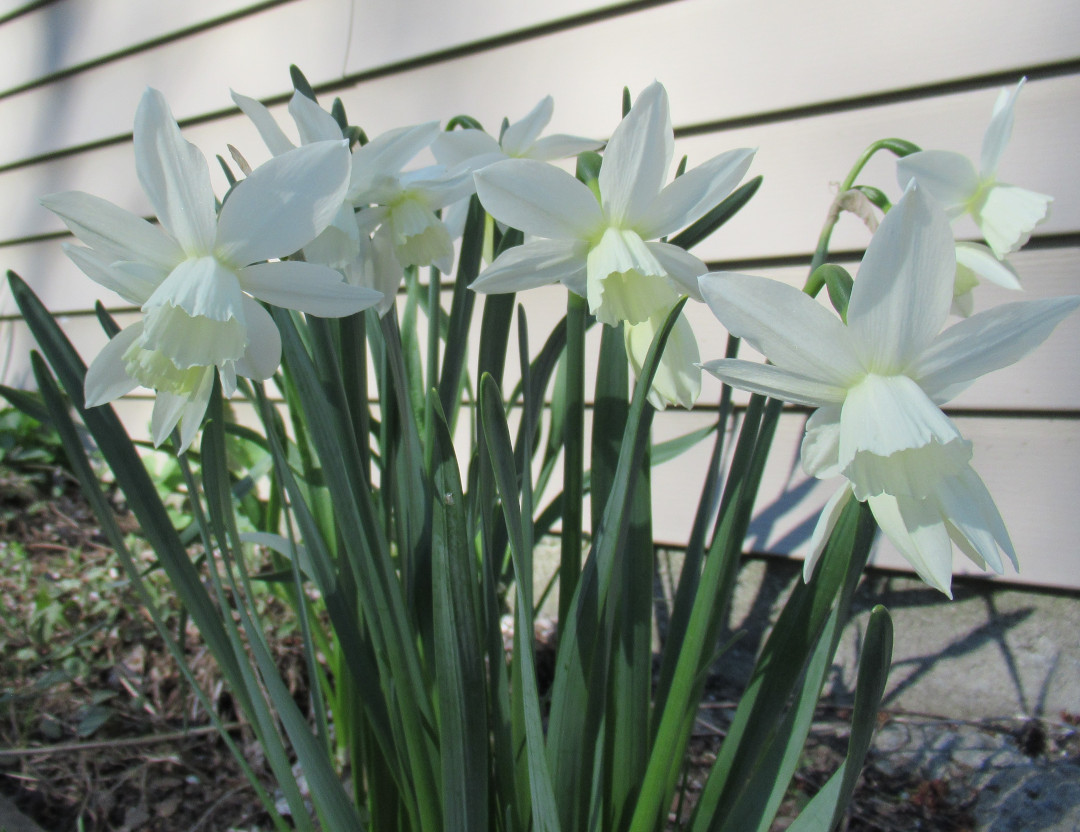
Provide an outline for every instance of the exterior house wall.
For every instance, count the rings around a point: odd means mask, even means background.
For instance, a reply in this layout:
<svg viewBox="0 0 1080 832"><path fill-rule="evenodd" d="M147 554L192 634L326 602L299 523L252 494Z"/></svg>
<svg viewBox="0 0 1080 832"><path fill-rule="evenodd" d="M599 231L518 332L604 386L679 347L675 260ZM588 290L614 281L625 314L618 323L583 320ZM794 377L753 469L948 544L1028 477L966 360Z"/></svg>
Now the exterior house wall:
<svg viewBox="0 0 1080 832"><path fill-rule="evenodd" d="M802 4L788 0L670 0L663 2L444 0L275 0L259 3L242 0L63 0L31 3L0 2L0 263L22 274L56 313L87 359L105 342L90 310L98 297L122 315L122 304L87 279L63 256L64 226L36 202L44 192L85 190L145 216L151 209L136 180L130 138L135 106L146 84L162 90L189 138L211 157L233 143L254 163L267 155L253 127L233 108L228 88L271 102L287 128L288 64L298 64L326 101L340 95L351 119L372 135L393 127L468 112L494 131L504 116L519 118L547 93L556 99L552 130L606 138L617 123L622 86L636 93L655 78L665 83L671 97L677 155L688 154L691 166L734 146L759 147L750 175L764 174L764 186L742 214L695 251L713 267L765 274L800 285L837 183L869 142L890 135L976 157L998 88L1030 78L1018 103L1014 136L1000 168L1001 179L1056 196L1050 217L1015 260L1029 298L1080 292L1080 177L1075 138L1080 132L1080 6L1070 0L1033 0L1020 15L1008 0L883 4L852 0ZM1033 357L974 384L947 408L976 447L975 465L998 502L1021 558L1020 582L1080 589L1080 359L1080 315L1073 315ZM806 412L794 407L784 414L748 546L758 551L802 554L819 509L834 485L807 480L797 465L798 440ZM657 539L674 544L685 542L701 486L702 454L689 454L655 468ZM7 384L29 384L29 335L5 289L0 291L0 366ZM666 411L656 419L656 439L678 436L707 423L720 386L708 378L696 412ZM544 333L565 311L565 291L554 287L522 295L534 334ZM704 307L687 307L705 359L722 356L726 334ZM845 215L834 234L834 251L853 268L870 235L857 220ZM898 195L891 161L882 154L859 179ZM149 403L136 397L117 404L136 432L144 432ZM1010 292L984 286L976 298L979 309L1016 298ZM879 565L903 567L903 559L884 541L873 556Z"/></svg>

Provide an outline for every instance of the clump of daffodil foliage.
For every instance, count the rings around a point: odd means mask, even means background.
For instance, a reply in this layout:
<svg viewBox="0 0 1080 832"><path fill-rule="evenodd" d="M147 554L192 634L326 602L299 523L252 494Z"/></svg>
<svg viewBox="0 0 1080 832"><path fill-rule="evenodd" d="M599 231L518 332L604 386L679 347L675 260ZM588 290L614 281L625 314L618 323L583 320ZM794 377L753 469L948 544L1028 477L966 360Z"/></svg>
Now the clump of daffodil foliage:
<svg viewBox="0 0 1080 832"><path fill-rule="evenodd" d="M1006 259L1045 217L1051 198L996 181L1021 86L1000 95L977 168L962 155L889 138L873 144L854 164L823 227L804 290L759 277L714 272L688 249L722 227L756 192L753 149L733 149L695 164L677 164L669 94L659 82L644 88L605 140L543 132L554 112L550 96L492 135L471 117L399 127L368 140L336 100L328 111L296 70L287 128L259 101L232 93L266 146L234 149L228 191L215 194L205 156L184 138L161 93L148 89L135 110L134 166L157 219L153 224L99 197L70 191L42 198L79 240L64 249L86 275L141 311L123 330L99 309L108 342L87 367L22 279L9 281L47 361L32 359L45 407L136 589L144 581L89 464L69 403L102 452L179 598L201 631L281 790L276 801L251 771L147 593L147 610L280 829L657 832L687 785L680 775L707 672L716 655L766 458L785 402L811 407L800 454L806 474L839 482L806 543L805 572L769 637L694 807L676 820L681 830L768 829L791 779L861 574L878 528L929 585L950 594L954 549L995 572L1024 561L974 464L976 449L942 407L980 376L1022 359L1080 304L1079 297L1014 302L972 314L980 277L1019 291L1018 273ZM652 464L711 441L710 460L654 679L652 504ZM891 659L891 618L876 606L866 627L845 762L790 829L827 830L841 823L869 742ZM153 391L152 443L174 449L192 508L190 528L177 530L111 403L140 387ZM271 582L294 608L303 640L312 695L298 704L273 662L252 594L253 581ZM541 691L534 656L533 544L558 526L561 538L555 679ZM649 428L665 406L695 407L703 368L726 385L710 429L654 445ZM842 210L857 210L873 231L856 278L828 261L830 234ZM532 288L559 283L567 290L566 314L549 333L530 331L525 310ZM702 359L684 304L705 303L729 336L727 355ZM896 200L856 179L879 150L898 156ZM971 216L986 242L954 240L950 220ZM238 425L227 397L247 402L252 417ZM242 463L228 457L226 439L251 446ZM754 394L736 418L731 386ZM599 354L587 356L585 331L600 328ZM769 361L738 359L740 339ZM304 770L311 805L296 784L294 761ZM586 391L586 362L595 363L596 390ZM814 299L827 286L832 309ZM512 338L520 360L506 366Z"/></svg>

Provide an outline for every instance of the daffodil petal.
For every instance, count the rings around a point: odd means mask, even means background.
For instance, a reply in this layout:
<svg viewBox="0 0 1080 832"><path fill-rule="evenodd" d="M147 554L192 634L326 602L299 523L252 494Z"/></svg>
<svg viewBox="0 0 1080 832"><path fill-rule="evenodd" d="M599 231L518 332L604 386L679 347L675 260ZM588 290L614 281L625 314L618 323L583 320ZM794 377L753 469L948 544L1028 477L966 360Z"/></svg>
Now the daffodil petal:
<svg viewBox="0 0 1080 832"><path fill-rule="evenodd" d="M333 221L311 242L304 246L304 256L307 261L324 264L339 269L356 259L360 252L360 235L354 210L350 205L343 203Z"/></svg>
<svg viewBox="0 0 1080 832"><path fill-rule="evenodd" d="M914 153L899 159L897 163L897 176L900 187L906 189L912 180L939 202L950 218L954 218L964 213L970 200L976 195L980 185L980 178L971 161L962 154L953 151L927 150Z"/></svg>
<svg viewBox="0 0 1080 832"><path fill-rule="evenodd" d="M313 240L334 220L342 205L348 184L349 156L345 140L307 145L274 157L253 171L251 175L237 185L223 206L219 217L215 255L235 266L243 266L257 261L283 257L298 251Z"/></svg>
<svg viewBox="0 0 1080 832"><path fill-rule="evenodd" d="M461 129L440 133L432 143L431 148L432 153L439 164L450 167L468 162L474 170L499 159L506 158L496 139L481 130L475 129ZM485 161L480 164L475 163L480 159Z"/></svg>
<svg viewBox="0 0 1080 832"><path fill-rule="evenodd" d="M1005 525L991 496L984 483L974 470L969 467L959 475L943 480L937 491L937 495L942 513L958 534L953 539L966 554L982 566L988 566L999 574L1003 574L1004 566L1000 552L1004 552L1008 556L1014 567L1018 569L1017 557Z"/></svg>
<svg viewBox="0 0 1080 832"><path fill-rule="evenodd" d="M185 408L189 403L189 397L175 394L161 392L156 395L151 418L151 438L155 447L160 447L167 439L180 420ZM181 451L186 450L185 446Z"/></svg>
<svg viewBox="0 0 1080 832"><path fill-rule="evenodd" d="M832 495L824 506L816 524L810 540L810 551L804 562L803 571L804 582L810 581L831 534L843 510L853 495L850 487L846 483Z"/></svg>
<svg viewBox="0 0 1080 832"><path fill-rule="evenodd" d="M590 189L565 171L548 164L524 159L509 159L488 166L474 174L477 194L486 211L498 220L532 235L561 240L584 240L593 237L603 225L604 217Z"/></svg>
<svg viewBox="0 0 1080 832"><path fill-rule="evenodd" d="M968 268L978 277L989 281L1004 288L1018 290L1022 288L1016 271L1008 261L998 258L989 247L976 243L963 241L956 243L956 257L958 265Z"/></svg>
<svg viewBox="0 0 1080 832"><path fill-rule="evenodd" d="M961 317L969 317L974 311L974 292L970 289L955 295L950 310L951 314ZM958 283L961 271L962 267L958 264Z"/></svg>
<svg viewBox="0 0 1080 832"><path fill-rule="evenodd" d="M720 322L734 335L744 340L794 377L817 383L822 390L838 391L846 388L865 373L857 359L842 321L803 292L775 280L731 273L712 273L699 278L701 295ZM828 396L814 402L839 401L844 397L831 391Z"/></svg>
<svg viewBox="0 0 1080 832"><path fill-rule="evenodd" d="M1022 78L1015 88L1001 90L995 104L992 117L983 138L980 162L981 173L984 178L991 178L995 174L1004 150L1011 136L1013 126L1015 102L1026 80Z"/></svg>
<svg viewBox="0 0 1080 832"><path fill-rule="evenodd" d="M903 198L889 211L871 240L851 292L846 321L855 349L867 370L885 375L902 372L939 332L948 316L952 301L956 264L954 241L948 222L935 202L919 187L907 191Z"/></svg>
<svg viewBox="0 0 1080 832"><path fill-rule="evenodd" d="M386 222L376 231L376 236L389 236L393 243L397 259L404 266L427 266L452 255L453 247L449 232L431 208L427 207L423 200L406 197L391 206Z"/></svg>
<svg viewBox="0 0 1080 832"><path fill-rule="evenodd" d="M193 396L188 400L181 410L180 415L180 445L177 453L184 453L190 446L202 422L213 387L213 371L211 370L205 375L202 383Z"/></svg>
<svg viewBox="0 0 1080 832"><path fill-rule="evenodd" d="M687 295L697 301L703 301L699 286L699 278L707 272L708 268L699 258L678 246L659 242L647 242L646 246L656 259L671 280L677 292Z"/></svg>
<svg viewBox="0 0 1080 832"><path fill-rule="evenodd" d="M423 124L398 128L383 133L357 149L352 155L352 172L353 182L349 194L351 200L362 202L371 201L363 198L363 194L380 178L395 174L410 160L426 147L431 144L439 133L439 126L437 120Z"/></svg>
<svg viewBox="0 0 1080 832"><path fill-rule="evenodd" d="M274 374L280 365L281 353L281 343L280 334L270 314L256 301L245 298L244 308L247 325L248 342L243 356L236 361L235 371L244 377L260 380L268 379Z"/></svg>
<svg viewBox="0 0 1080 832"><path fill-rule="evenodd" d="M587 258L587 295L590 311L600 322L613 326L620 321L636 324L643 322L660 310L670 309L677 300L677 294L668 281L667 274L646 243L632 230L609 227L605 231L599 243L590 249Z"/></svg>
<svg viewBox="0 0 1080 832"><path fill-rule="evenodd" d="M863 454L882 459L879 465L892 464L894 456L903 451L925 448L933 443L941 447L963 440L955 424L934 403L916 382L906 376L880 376L871 374L848 391L842 407L839 455L840 464L846 468L850 465L861 465L856 458ZM848 469L845 473L852 479L864 479ZM896 493L896 488L882 486L891 493ZM876 491L878 486L867 486Z"/></svg>
<svg viewBox="0 0 1080 832"><path fill-rule="evenodd" d="M218 321L224 321L234 318L243 321L241 306L242 293L235 273L210 256L182 261L156 289L143 306L144 313L166 305L182 308L188 315L205 317Z"/></svg>
<svg viewBox="0 0 1080 832"><path fill-rule="evenodd" d="M1059 323L1080 305L1080 296L1062 297L1004 304L959 322L940 334L920 357L912 369L912 376L929 395L937 399L942 389L969 382L984 374L1015 363L1042 343Z"/></svg>
<svg viewBox="0 0 1080 832"><path fill-rule="evenodd" d="M733 387L785 400L789 402L817 407L843 402L847 392L845 387L827 384L816 378L807 377L775 366L737 359L720 359L701 364L703 369Z"/></svg>
<svg viewBox="0 0 1080 832"><path fill-rule="evenodd" d="M451 239L460 239L463 235L468 216L470 203L470 199L462 199L451 204L444 209L441 216L442 220L450 235Z"/></svg>
<svg viewBox="0 0 1080 832"><path fill-rule="evenodd" d="M292 149L296 146L288 138L265 106L255 99L240 94L230 90L233 101L252 122L272 155L279 155Z"/></svg>
<svg viewBox="0 0 1080 832"><path fill-rule="evenodd" d="M143 306L146 350L159 350L180 371L196 366L216 365L226 360L233 360L242 355L246 341L242 291L236 275L210 256L182 262L165 280Z"/></svg>
<svg viewBox="0 0 1080 832"><path fill-rule="evenodd" d="M40 199L41 204L58 215L79 240L114 261L121 260L147 261L169 270L184 258L184 253L174 240L155 225L105 200L82 192L73 191L48 195Z"/></svg>
<svg viewBox="0 0 1080 832"><path fill-rule="evenodd" d="M222 390L222 395L227 398L232 396L236 389L237 384L236 361L229 360L216 367L219 376Z"/></svg>
<svg viewBox="0 0 1080 832"><path fill-rule="evenodd" d="M256 298L270 304L326 318L336 318L352 314L375 305L382 299L382 294L372 289L345 283L340 273L324 265L294 261L283 261L271 263L259 263L240 270L238 276L243 289Z"/></svg>
<svg viewBox="0 0 1080 832"><path fill-rule="evenodd" d="M691 326L681 313L669 336L649 393L649 401L657 410L664 410L669 403L689 409L693 407L700 393L701 385L701 376L698 345ZM624 340L626 351L635 375L639 376L656 334L662 327L668 313L661 311L642 323L636 324L624 324Z"/></svg>
<svg viewBox="0 0 1080 832"><path fill-rule="evenodd" d="M369 235L381 224L386 220L390 213L389 207L381 205L363 208L354 214L360 236Z"/></svg>
<svg viewBox="0 0 1080 832"><path fill-rule="evenodd" d="M952 598L951 586L952 570L952 543L945 525L934 504L929 501L881 495L869 499L870 507L880 528L925 582Z"/></svg>
<svg viewBox="0 0 1080 832"><path fill-rule="evenodd" d="M470 286L474 291L485 293L517 292L557 282L561 282L577 294L584 295L586 270L586 244L578 241L539 239L505 250Z"/></svg>
<svg viewBox="0 0 1080 832"><path fill-rule="evenodd" d="M741 180L749 168L756 151L744 148L726 152L686 172L665 187L644 213L634 219L635 227L644 238L651 239L665 236L694 222L722 201Z"/></svg>
<svg viewBox="0 0 1080 832"><path fill-rule="evenodd" d="M382 297L375 308L381 318L394 306L398 290L404 280L404 268L397 259L389 234L377 233L373 239L361 238L361 252L356 268L348 270L347 275L351 284L367 287L381 293Z"/></svg>
<svg viewBox="0 0 1080 832"><path fill-rule="evenodd" d="M508 126L501 138L501 147L508 156L522 156L533 144L550 121L553 114L553 98L549 95L543 98L524 118Z"/></svg>
<svg viewBox="0 0 1080 832"><path fill-rule="evenodd" d="M141 321L124 328L110 340L89 365L84 382L84 395L85 407L95 407L112 401L125 395L139 386L139 382L126 373L124 354L133 343L142 335L143 327Z"/></svg>
<svg viewBox="0 0 1080 832"><path fill-rule="evenodd" d="M975 220L987 243L998 257L1003 257L1026 244L1036 226L1047 218L1052 197L1012 185L997 184L989 189L975 212Z"/></svg>
<svg viewBox="0 0 1080 832"><path fill-rule="evenodd" d="M296 90L290 101L288 109L296 124L299 132L302 144L311 144L322 141L337 141L343 138L341 127L331 114L322 109L317 103L300 92Z"/></svg>
<svg viewBox="0 0 1080 832"><path fill-rule="evenodd" d="M465 198L475 191L472 168L465 166L459 166L453 170L446 170L440 165L405 174L400 179L401 187L410 197L420 199L430 210L436 210Z"/></svg>
<svg viewBox="0 0 1080 832"><path fill-rule="evenodd" d="M140 306L151 296L159 281L146 280L143 275L135 275L124 269L114 266L114 261L95 250L65 243L61 246L69 258L88 276L103 287L115 292L128 302Z"/></svg>
<svg viewBox="0 0 1080 832"><path fill-rule="evenodd" d="M137 109L134 130L134 146L137 175L161 223L176 239L187 254L204 254L210 252L215 236L216 216L215 199L205 158L195 146L184 139L161 93L148 87Z"/></svg>
<svg viewBox="0 0 1080 832"><path fill-rule="evenodd" d="M555 134L539 139L529 148L525 156L538 161L549 161L576 156L587 151L597 150L604 146L603 142L584 137L562 134Z"/></svg>
<svg viewBox="0 0 1080 832"><path fill-rule="evenodd" d="M605 214L614 225L632 224L635 218L645 213L661 191L674 152L674 139L667 94L662 85L655 81L640 94L630 111L617 127L607 145L599 176L599 186Z"/></svg>
<svg viewBox="0 0 1080 832"><path fill-rule="evenodd" d="M841 407L837 405L826 405L815 411L807 421L804 438L801 444L800 456L803 469L807 474L819 479L826 479L842 474L842 468L839 459L841 420Z"/></svg>

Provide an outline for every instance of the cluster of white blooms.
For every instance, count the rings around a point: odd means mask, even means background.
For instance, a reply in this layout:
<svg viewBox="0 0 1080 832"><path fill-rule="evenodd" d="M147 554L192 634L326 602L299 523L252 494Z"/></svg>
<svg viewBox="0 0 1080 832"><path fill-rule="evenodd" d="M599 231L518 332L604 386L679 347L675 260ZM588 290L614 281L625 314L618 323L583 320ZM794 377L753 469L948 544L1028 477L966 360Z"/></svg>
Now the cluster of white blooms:
<svg viewBox="0 0 1080 832"><path fill-rule="evenodd" d="M948 151L920 151L898 162L898 179L907 192L886 215L871 241L852 287L844 321L804 293L775 281L744 275L715 273L701 277L701 293L717 318L771 361L768 365L726 358L704 364L708 371L734 386L817 408L807 422L801 453L804 471L820 479L843 475L845 482L828 503L815 529L804 575L809 578L840 512L851 497L868 502L879 526L925 581L951 597L952 544L979 565L1003 573L1003 554L1018 564L1011 540L989 492L971 466L972 445L940 407L982 375L1015 362L1043 342L1059 322L1080 305L1078 296L1005 304L944 328L950 310L969 316L972 278L965 276L965 267L1004 286L1020 288L1004 256L1022 246L1045 215L1050 198L996 181L995 170L1012 128L1012 112L1018 88L1001 94L984 141L981 175L965 157ZM989 245L954 242L948 220L970 212Z"/></svg>
<svg viewBox="0 0 1080 832"><path fill-rule="evenodd" d="M151 432L157 445L180 423L182 449L189 447L204 413L216 373L227 396L235 389L237 375L265 380L277 369L281 350L277 329L259 301L326 317L345 316L375 305L382 316L390 310L407 266L432 266L452 272L453 242L463 223L439 217L441 209L460 218L473 192L495 219L542 238L504 253L472 286L480 292L513 291L555 281L588 298L591 312L608 325L624 323L628 357L639 370L655 331L682 294L700 299L695 280L707 267L683 249L654 240L695 221L725 197L742 178L754 154L746 149L724 154L664 186L673 151L673 134L664 87L652 84L609 140L599 178L599 194L548 162L602 147L604 142L568 135L539 136L554 111L551 97L544 98L524 119L506 126L498 141L477 128L444 133L435 122L391 130L351 150L336 118L298 90L288 105L301 141L297 147L260 102L233 92L233 100L255 125L273 157L236 185L218 211L204 156L183 138L160 92L148 89L138 108L134 136L137 173L160 223L155 226L99 198L76 192L49 195L41 201L60 216L85 247L66 246L68 254L91 278L141 307L143 318L113 339L90 366L84 394L88 407L109 402L141 385L157 391ZM700 387L696 341L685 319L680 320L651 393L653 404L693 406ZM416 156L429 147L437 163L407 170Z"/></svg>
<svg viewBox="0 0 1080 832"><path fill-rule="evenodd" d="M260 102L234 93L234 101L255 125L273 157L233 187L219 210L203 155L183 138L160 93L148 89L139 106L133 135L137 172L160 224L154 225L94 196L68 192L43 199L85 245L66 248L85 274L142 308L142 319L115 336L89 367L84 391L88 407L111 401L142 385L157 391L151 433L158 444L180 423L182 450L192 443L217 375L226 396L235 390L237 375L264 380L277 371L281 337L261 302L330 318L375 307L381 316L391 310L406 267L432 266L450 273L461 211L474 192L492 219L526 233L527 242L502 252L471 285L478 292L514 292L557 282L588 301L589 312L605 325L622 326L629 363L639 372L656 331L682 296L705 302L729 331L750 343L773 363L765 365L731 358L700 364L697 343L685 316L676 322L649 394L653 406L693 406L700 389L700 367L738 387L818 408L809 420L802 450L804 470L816 477L841 475L847 479L821 516L805 571L808 577L839 512L851 497L869 503L880 526L927 582L949 593L953 543L979 564L1003 571L1003 556L1017 560L1004 525L984 485L971 467L972 447L940 407L979 375L1012 363L1041 343L1080 297L1004 305L942 330L951 308L967 316L974 274L1019 289L1006 255L1021 246L1046 214L1050 198L996 181L997 166L1012 128L1017 89L1003 92L984 140L980 172L958 153L923 150L901 159L897 175L906 194L886 215L869 245L842 320L803 293L773 281L743 275L710 274L702 260L663 239L703 217L738 186L754 158L753 149L730 150L668 181L675 146L667 93L657 82L645 88L606 144L597 180L586 184L549 162L600 148L603 143L573 135L539 136L553 114L547 97L519 122L505 126L498 140L477 129L442 131L436 122L394 129L352 148L339 121L299 91L288 105L301 141L297 147ZM966 213L974 217L988 244L954 243L948 220ZM436 164L408 168L427 149Z"/></svg>

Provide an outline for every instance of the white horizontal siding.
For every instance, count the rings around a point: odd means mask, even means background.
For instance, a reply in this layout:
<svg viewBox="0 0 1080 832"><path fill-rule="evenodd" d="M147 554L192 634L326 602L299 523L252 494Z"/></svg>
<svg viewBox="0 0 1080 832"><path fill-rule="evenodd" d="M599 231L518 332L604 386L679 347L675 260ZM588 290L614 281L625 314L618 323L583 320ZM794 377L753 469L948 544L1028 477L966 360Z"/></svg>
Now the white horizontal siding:
<svg viewBox="0 0 1080 832"><path fill-rule="evenodd" d="M297 64L314 84L369 71L498 36L624 3L581 0L553 0L543 3L419 0L397 3L338 0L294 0L154 48L115 60L49 86L0 99L0 118L31 126L30 131L6 132L0 139L0 164L130 132L133 103L148 84L164 92L178 118L186 119L233 106L227 90L231 87L260 99L292 90L287 65ZM131 0L110 0L97 9L98 0L81 0L62 5L75 7L99 29L127 25L123 8L132 5ZM49 7L12 23L13 27L37 27L38 36L28 33L27 38L48 42L54 26ZM76 36L74 48L94 50L92 41ZM207 16L219 16L212 1L198 4ZM2 80L0 87L16 86Z"/></svg>
<svg viewBox="0 0 1080 832"><path fill-rule="evenodd" d="M357 90L355 119L371 132L470 110L494 129L508 110L527 107L550 91L562 102L555 124L589 134L610 131L623 84L638 90L656 78L664 80L678 105L680 123L698 124L1053 63L1080 57L1080 14L1069 0L1032 1L1019 16L1009 0L994 0L973 6L924 0L902 4L869 4L855 0L833 0L824 11L820 4L784 3L780 14L775 4L681 0L363 82ZM229 86L259 98L288 92L287 64L297 63L314 83L326 82L605 6L623 5L570 0L541 4L470 0L356 4L351 43L346 40L350 4L341 0L301 0L100 67L48 87L0 101L0 120L27 128L0 136L0 165L76 145L130 133L134 103L147 84L163 90L179 119L190 118L230 107Z"/></svg>
<svg viewBox="0 0 1080 832"><path fill-rule="evenodd" d="M265 2L254 3L250 0L160 0L149 2L126 0L60 0L14 19L0 29L0 95L6 95L12 90L40 83L55 75L68 72L123 52L144 48L229 16L242 14L248 9L266 6ZM275 0L279 3L295 0Z"/></svg>

